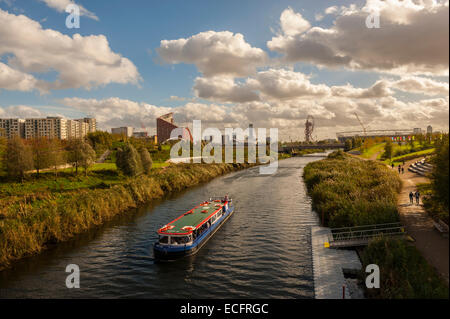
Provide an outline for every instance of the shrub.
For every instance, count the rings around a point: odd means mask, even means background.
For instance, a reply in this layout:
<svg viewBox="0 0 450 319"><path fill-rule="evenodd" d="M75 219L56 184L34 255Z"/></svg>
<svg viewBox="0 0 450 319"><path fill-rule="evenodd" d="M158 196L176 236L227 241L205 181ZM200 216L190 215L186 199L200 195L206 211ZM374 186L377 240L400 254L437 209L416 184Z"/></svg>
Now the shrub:
<svg viewBox="0 0 450 319"><path fill-rule="evenodd" d="M130 143L126 143L123 147L118 149L116 153L116 166L124 175L133 177L139 175L143 173L143 168L141 158L139 154L136 150Z"/></svg>

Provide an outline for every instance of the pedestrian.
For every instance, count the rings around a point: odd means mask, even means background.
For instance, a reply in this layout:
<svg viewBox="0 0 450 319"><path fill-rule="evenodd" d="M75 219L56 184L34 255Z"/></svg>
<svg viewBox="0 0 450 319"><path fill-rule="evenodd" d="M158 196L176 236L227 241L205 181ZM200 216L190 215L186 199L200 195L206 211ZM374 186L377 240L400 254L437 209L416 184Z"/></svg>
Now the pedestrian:
<svg viewBox="0 0 450 319"><path fill-rule="evenodd" d="M399 163L398 168L398 172L400 175L401 171L401 166Z"/></svg>
<svg viewBox="0 0 450 319"><path fill-rule="evenodd" d="M420 201L420 195L419 191L416 191L415 195L416 201L416 205L419 205Z"/></svg>
<svg viewBox="0 0 450 319"><path fill-rule="evenodd" d="M394 163L391 164L392 168L393 170L394 168Z"/></svg>
<svg viewBox="0 0 450 319"><path fill-rule="evenodd" d="M404 166L402 166L402 168L401 171L402 169L402 174L404 174Z"/></svg>
<svg viewBox="0 0 450 319"><path fill-rule="evenodd" d="M412 191L409 193L410 203L411 206L413 203L413 201L414 195Z"/></svg>

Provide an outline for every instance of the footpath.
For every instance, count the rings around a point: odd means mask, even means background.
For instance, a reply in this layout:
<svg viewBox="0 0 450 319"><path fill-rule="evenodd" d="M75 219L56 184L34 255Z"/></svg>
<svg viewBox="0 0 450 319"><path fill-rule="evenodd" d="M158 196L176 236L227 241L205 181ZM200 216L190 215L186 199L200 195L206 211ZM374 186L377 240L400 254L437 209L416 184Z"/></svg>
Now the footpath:
<svg viewBox="0 0 450 319"><path fill-rule="evenodd" d="M401 221L406 227L408 234L415 239L415 245L430 265L434 266L439 273L444 279L448 286L449 282L449 239L444 237L434 226L432 218L425 211L421 202L420 205L410 204L409 193L416 191L416 185L422 183L428 183L429 179L408 171L408 167L418 159L405 162L405 173L400 175L403 185L398 198L398 205Z"/></svg>

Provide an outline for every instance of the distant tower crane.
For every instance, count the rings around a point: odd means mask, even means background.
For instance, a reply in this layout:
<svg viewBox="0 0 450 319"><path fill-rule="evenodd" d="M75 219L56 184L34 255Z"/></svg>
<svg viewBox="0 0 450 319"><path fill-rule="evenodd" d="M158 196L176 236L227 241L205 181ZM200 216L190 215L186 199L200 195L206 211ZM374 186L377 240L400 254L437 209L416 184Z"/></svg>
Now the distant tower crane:
<svg viewBox="0 0 450 319"><path fill-rule="evenodd" d="M314 130L314 120L313 116L309 115L308 115L306 120L305 127L305 141L307 142L311 142L313 139L312 134Z"/></svg>
<svg viewBox="0 0 450 319"><path fill-rule="evenodd" d="M367 137L367 132L365 127L359 117L357 113L356 112L354 113L356 117L359 122L359 123L363 129L364 135L364 137Z"/></svg>

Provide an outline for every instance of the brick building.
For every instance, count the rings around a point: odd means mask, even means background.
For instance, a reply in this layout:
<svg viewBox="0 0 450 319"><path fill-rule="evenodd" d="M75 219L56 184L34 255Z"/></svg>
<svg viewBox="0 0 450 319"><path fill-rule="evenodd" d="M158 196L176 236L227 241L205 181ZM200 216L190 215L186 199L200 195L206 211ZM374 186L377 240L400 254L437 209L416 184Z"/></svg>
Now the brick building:
<svg viewBox="0 0 450 319"><path fill-rule="evenodd" d="M174 123L173 117L173 113L169 113L157 118L157 140L159 143L163 143L167 140L171 138L170 137L172 130L178 128ZM183 136L179 136L183 139L189 140L192 141L192 135L189 129L190 128L184 128L188 131L183 131Z"/></svg>

